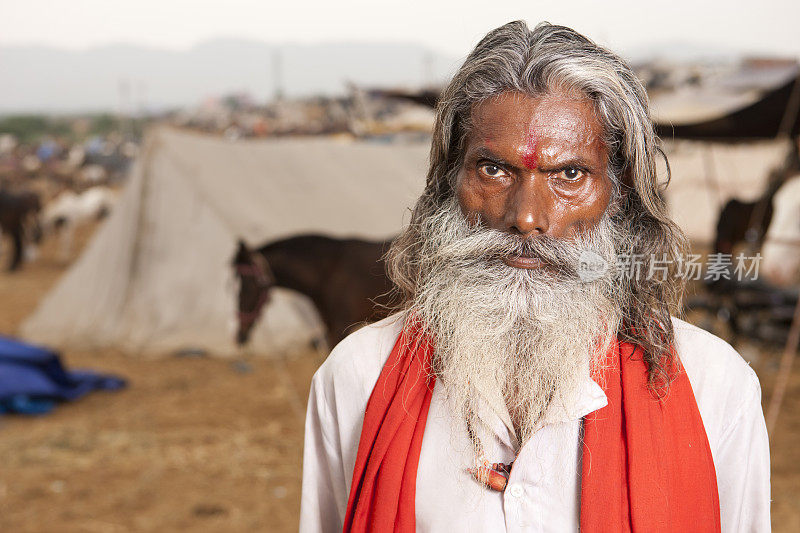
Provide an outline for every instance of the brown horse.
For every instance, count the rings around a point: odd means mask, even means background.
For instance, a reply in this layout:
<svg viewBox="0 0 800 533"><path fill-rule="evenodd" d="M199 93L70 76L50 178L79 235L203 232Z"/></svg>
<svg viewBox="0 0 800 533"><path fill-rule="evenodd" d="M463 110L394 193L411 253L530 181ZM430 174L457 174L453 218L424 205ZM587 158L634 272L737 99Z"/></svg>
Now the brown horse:
<svg viewBox="0 0 800 533"><path fill-rule="evenodd" d="M242 345L248 341L253 326L259 318L264 305L269 301L271 289L276 286L293 290L305 295L311 299L327 329L327 341L331 349L356 326L385 317L389 314L388 299L393 286L387 275L382 257L392 240L378 242L353 239L337 239L319 235L304 235L276 241L251 251L241 239L232 263L240 282L238 302L238 321L237 344Z"/></svg>
<svg viewBox="0 0 800 533"><path fill-rule="evenodd" d="M15 193L7 191L0 191L0 230L10 235L14 250L8 269L12 271L18 269L22 262L25 242L26 230L31 230L31 239L38 243L41 237L41 233L38 223L37 217L41 207L38 195L32 192L26 191Z"/></svg>

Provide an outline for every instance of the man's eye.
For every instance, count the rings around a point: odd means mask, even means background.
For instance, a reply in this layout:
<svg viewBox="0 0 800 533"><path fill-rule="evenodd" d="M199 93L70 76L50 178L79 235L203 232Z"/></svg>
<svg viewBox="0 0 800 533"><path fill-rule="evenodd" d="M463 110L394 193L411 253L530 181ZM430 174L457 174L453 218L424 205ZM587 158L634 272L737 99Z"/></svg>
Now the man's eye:
<svg viewBox="0 0 800 533"><path fill-rule="evenodd" d="M492 164L484 164L479 166L479 170L484 174L490 177L501 177L504 173L502 169L496 165Z"/></svg>
<svg viewBox="0 0 800 533"><path fill-rule="evenodd" d="M567 168L563 169L559 172L559 177L560 177L568 181L574 181L578 180L584 176L584 171L580 169L572 167Z"/></svg>

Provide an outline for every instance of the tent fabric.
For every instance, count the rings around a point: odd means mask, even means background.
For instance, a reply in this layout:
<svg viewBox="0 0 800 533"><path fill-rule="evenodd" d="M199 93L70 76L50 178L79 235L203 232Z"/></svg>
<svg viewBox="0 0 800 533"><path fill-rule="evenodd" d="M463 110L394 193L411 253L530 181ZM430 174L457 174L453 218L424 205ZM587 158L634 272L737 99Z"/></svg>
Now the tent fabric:
<svg viewBox="0 0 800 533"><path fill-rule="evenodd" d="M113 346L132 353L163 353L176 350L199 349L212 354L235 354L234 333L237 289L230 263L240 237L251 245L303 233L321 233L332 236L384 239L398 232L408 217L408 210L423 188L429 144L390 145L330 138L312 138L230 141L206 135L159 127L150 131L117 207L86 250L20 329L23 337L60 348L93 349ZM260 353L279 351L320 336L323 328L309 301L287 291L277 291L251 336L250 350Z"/></svg>
<svg viewBox="0 0 800 533"><path fill-rule="evenodd" d="M676 109L671 112L657 112L656 130L659 136L666 139L722 140L739 141L746 139L773 139L782 134L794 137L800 135L800 78L797 74L798 66L793 64L792 71L793 77L771 90L748 97L744 95L720 96L712 92L707 93L709 101L704 104L699 103L694 107L687 103L683 104L683 114L677 112L681 105L673 105ZM722 113L710 112L715 95L718 101L727 99L738 101L739 105ZM680 95L674 95L674 100L680 100ZM665 101L661 107L667 108ZM658 99L654 99L655 106Z"/></svg>
<svg viewBox="0 0 800 533"><path fill-rule="evenodd" d="M719 211L730 198L751 202L760 197L767 188L767 181L770 170L782 164L786 156L789 145L786 141L763 141L735 144L718 142L684 141L665 142L664 149L669 161L672 178L665 194L672 217L694 243L708 245L713 243ZM661 168L661 175L666 177L666 168Z"/></svg>
<svg viewBox="0 0 800 533"><path fill-rule="evenodd" d="M51 350L25 343L6 337L0 337L0 412L13 412L35 414L46 412L52 407L54 401L69 401L77 399L94 390L116 390L125 387L125 380L114 376L100 374L90 371L69 371L65 370L57 354Z"/></svg>

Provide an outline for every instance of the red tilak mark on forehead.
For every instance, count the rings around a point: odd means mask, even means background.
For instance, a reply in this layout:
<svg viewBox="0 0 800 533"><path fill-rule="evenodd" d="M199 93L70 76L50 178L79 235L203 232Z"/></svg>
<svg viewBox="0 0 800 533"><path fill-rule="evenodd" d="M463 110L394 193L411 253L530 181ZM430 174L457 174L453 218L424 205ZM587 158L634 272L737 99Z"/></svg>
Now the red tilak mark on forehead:
<svg viewBox="0 0 800 533"><path fill-rule="evenodd" d="M524 166L529 170L536 168L538 164L538 157L536 152L537 144L535 134L533 130L530 130L527 134L526 139L526 143L522 159Z"/></svg>

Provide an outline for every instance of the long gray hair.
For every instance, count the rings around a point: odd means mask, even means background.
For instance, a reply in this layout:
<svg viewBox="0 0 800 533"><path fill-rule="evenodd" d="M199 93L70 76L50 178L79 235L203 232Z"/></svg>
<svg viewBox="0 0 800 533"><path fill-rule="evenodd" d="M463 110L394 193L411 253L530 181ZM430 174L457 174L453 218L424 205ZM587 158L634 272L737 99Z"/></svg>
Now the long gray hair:
<svg viewBox="0 0 800 533"><path fill-rule="evenodd" d="M419 224L442 208L448 198L453 196L471 126L471 113L475 106L488 98L510 91L536 96L555 91L581 94L593 102L597 116L604 127L604 139L609 151L608 167L615 186L616 209L613 214L632 236L630 242L619 243L618 255L639 258L642 273L648 274L653 257L658 260L663 276L623 276L622 322L618 336L641 347L648 366L651 386L657 388L668 385L675 363L673 352L674 334L670 315L679 311L685 283L676 270L688 247L684 235L668 216L666 205L660 193L668 178L662 184L657 176L656 157L662 152L650 118L648 99L644 88L628 65L616 55L569 28L542 22L531 31L523 21L514 21L489 32L469 55L443 93L438 105L425 190L414 207L410 223L396 240L387 255L389 273L400 293L401 306L409 307L419 289L421 244Z"/></svg>

